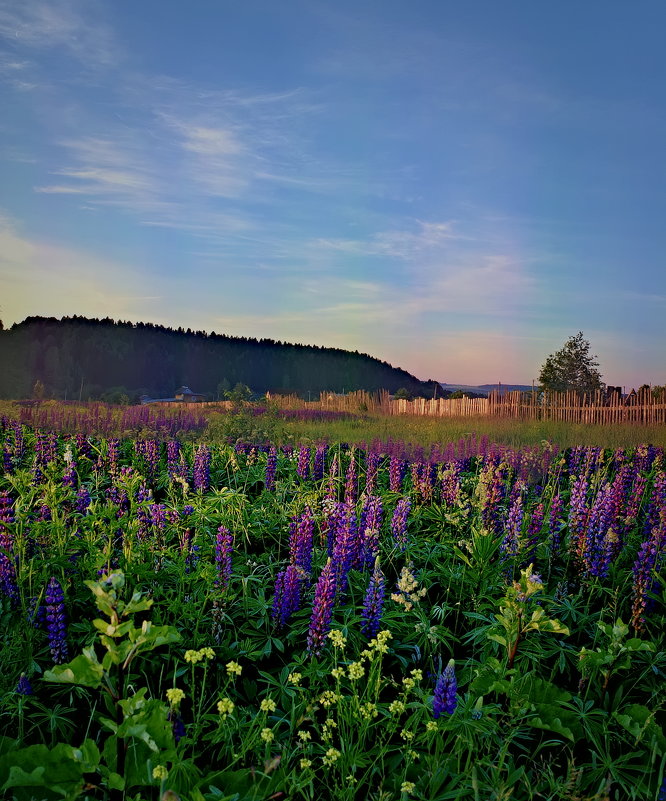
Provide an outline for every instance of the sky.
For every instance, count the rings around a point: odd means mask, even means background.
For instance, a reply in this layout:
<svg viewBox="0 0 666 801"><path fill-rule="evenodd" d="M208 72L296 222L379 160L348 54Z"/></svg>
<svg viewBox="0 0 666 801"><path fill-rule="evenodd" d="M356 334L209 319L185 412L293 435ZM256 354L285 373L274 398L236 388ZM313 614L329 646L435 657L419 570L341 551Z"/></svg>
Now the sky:
<svg viewBox="0 0 666 801"><path fill-rule="evenodd" d="M666 12L664 0L538 3L528 0L282 0L140 0L0 0L0 317L6 327L30 315L110 317L245 336L347 348L382 358L419 376L451 383L529 383L538 376L541 363L580 330L584 332L606 383L625 387L666 383L666 50L663 46Z"/></svg>

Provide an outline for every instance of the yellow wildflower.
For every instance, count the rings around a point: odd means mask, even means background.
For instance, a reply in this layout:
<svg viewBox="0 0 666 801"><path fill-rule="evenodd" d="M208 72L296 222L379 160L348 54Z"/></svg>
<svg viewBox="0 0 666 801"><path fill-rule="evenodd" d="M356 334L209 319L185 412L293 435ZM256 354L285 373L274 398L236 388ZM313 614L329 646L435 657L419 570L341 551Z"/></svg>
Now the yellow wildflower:
<svg viewBox="0 0 666 801"><path fill-rule="evenodd" d="M302 742L305 742L311 740L311 734L309 731L299 730L298 732L298 736Z"/></svg>
<svg viewBox="0 0 666 801"><path fill-rule="evenodd" d="M236 661L232 661L226 664L227 675L233 675L240 676L242 672L242 668Z"/></svg>
<svg viewBox="0 0 666 801"><path fill-rule="evenodd" d="M195 664L198 663L203 657L201 652L194 650L190 649L185 652L184 658L187 663Z"/></svg>
<svg viewBox="0 0 666 801"><path fill-rule="evenodd" d="M261 732L261 738L264 742L269 743L273 741L274 735L273 731L269 728L263 728Z"/></svg>
<svg viewBox="0 0 666 801"><path fill-rule="evenodd" d="M409 742L413 741L414 735L415 737L414 732L404 729L403 729L400 734L401 737L405 740Z"/></svg>
<svg viewBox="0 0 666 801"><path fill-rule="evenodd" d="M199 652L200 656L209 660L214 659L215 653L212 647L208 646L203 648Z"/></svg>
<svg viewBox="0 0 666 801"><path fill-rule="evenodd" d="M333 705L339 700L340 700L340 696L331 690L327 690L321 695L319 699L319 703L326 708L328 708Z"/></svg>
<svg viewBox="0 0 666 801"><path fill-rule="evenodd" d="M429 732L437 731L438 729L438 725L436 721L429 721L426 725L426 731Z"/></svg>
<svg viewBox="0 0 666 801"><path fill-rule="evenodd" d="M409 677L405 677L402 681L406 692L409 692L409 690L413 689L415 685L415 681L414 679Z"/></svg>
<svg viewBox="0 0 666 801"><path fill-rule="evenodd" d="M346 639L340 630L333 630L329 632L328 636L333 643L334 647L339 648L344 648L346 644Z"/></svg>
<svg viewBox="0 0 666 801"><path fill-rule="evenodd" d="M331 672L331 674L334 678L339 679L343 677L344 675L344 669L340 667L335 667Z"/></svg>
<svg viewBox="0 0 666 801"><path fill-rule="evenodd" d="M412 750L411 750L407 752L409 753L408 754L413 761L415 761L419 759L419 755L416 751Z"/></svg>
<svg viewBox="0 0 666 801"><path fill-rule="evenodd" d="M152 774L153 778L162 781L166 779L168 775L168 769L163 765L158 765L153 768Z"/></svg>
<svg viewBox="0 0 666 801"><path fill-rule="evenodd" d="M326 754L323 758L323 764L329 766L333 764L338 760L341 755L340 751L334 748L329 748Z"/></svg>
<svg viewBox="0 0 666 801"><path fill-rule="evenodd" d="M414 791L416 785L412 782L406 781L401 784L401 793L410 794Z"/></svg>
<svg viewBox="0 0 666 801"><path fill-rule="evenodd" d="M300 762L300 770L304 770L311 767L312 763L312 761L308 759L301 759Z"/></svg>
<svg viewBox="0 0 666 801"><path fill-rule="evenodd" d="M354 662L349 665L348 670L348 675L350 680L357 680L363 677L365 670L363 666L360 662Z"/></svg>
<svg viewBox="0 0 666 801"><path fill-rule="evenodd" d="M235 705L229 698L224 698L217 702L217 708L219 713L225 718L234 711Z"/></svg>
<svg viewBox="0 0 666 801"><path fill-rule="evenodd" d="M392 715L398 716L404 712L406 707L402 701L397 700L392 702L389 706L389 710Z"/></svg>
<svg viewBox="0 0 666 801"><path fill-rule="evenodd" d="M378 716L378 712L375 704L370 702L365 702L360 708L361 715L365 720L369 720Z"/></svg>
<svg viewBox="0 0 666 801"><path fill-rule="evenodd" d="M261 712L274 712L276 709L276 705L275 701L269 698L266 698L261 701L260 708Z"/></svg>
<svg viewBox="0 0 666 801"><path fill-rule="evenodd" d="M299 686L300 682L302 678L302 674L297 672L293 673L289 673L287 677L287 681L295 686Z"/></svg>
<svg viewBox="0 0 666 801"><path fill-rule="evenodd" d="M166 691L166 696L171 706L177 706L185 697L185 693L183 690L176 688L171 688Z"/></svg>
<svg viewBox="0 0 666 801"><path fill-rule="evenodd" d="M411 672L411 676L417 681L419 681L423 679L423 674L421 669L413 669Z"/></svg>

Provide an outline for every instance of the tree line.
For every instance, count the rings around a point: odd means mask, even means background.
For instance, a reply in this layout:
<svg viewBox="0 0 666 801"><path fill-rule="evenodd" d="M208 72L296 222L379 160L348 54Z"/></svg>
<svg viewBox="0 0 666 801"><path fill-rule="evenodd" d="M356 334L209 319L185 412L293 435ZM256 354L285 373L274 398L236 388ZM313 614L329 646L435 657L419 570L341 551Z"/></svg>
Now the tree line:
<svg viewBox="0 0 666 801"><path fill-rule="evenodd" d="M246 338L153 324L74 316L61 318L29 317L5 330L0 326L0 398L30 398L37 383L45 397L64 399L113 399L123 395L135 402L143 393L152 397L172 397L175 389L183 384L215 400L238 383L247 384L255 392L295 393L315 397L323 391L346 392L363 389L371 392L385 389L392 393L402 387L415 396L433 397L436 381L423 382L406 371L358 351L288 343L267 339Z"/></svg>

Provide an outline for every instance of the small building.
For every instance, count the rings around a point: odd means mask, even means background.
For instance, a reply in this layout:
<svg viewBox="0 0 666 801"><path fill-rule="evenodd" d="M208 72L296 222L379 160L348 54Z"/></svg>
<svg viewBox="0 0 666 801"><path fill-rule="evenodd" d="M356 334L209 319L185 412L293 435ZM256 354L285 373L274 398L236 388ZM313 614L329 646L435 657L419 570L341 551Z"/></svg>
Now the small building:
<svg viewBox="0 0 666 801"><path fill-rule="evenodd" d="M181 386L174 392L174 397L166 398L152 398L146 395L142 395L139 402L143 405L151 403L166 403L189 402L203 402L207 397L203 394L195 393L187 386Z"/></svg>
<svg viewBox="0 0 666 801"><path fill-rule="evenodd" d="M188 386L181 386L175 391L174 396L176 401L191 402L200 402L205 400L205 395L194 393Z"/></svg>

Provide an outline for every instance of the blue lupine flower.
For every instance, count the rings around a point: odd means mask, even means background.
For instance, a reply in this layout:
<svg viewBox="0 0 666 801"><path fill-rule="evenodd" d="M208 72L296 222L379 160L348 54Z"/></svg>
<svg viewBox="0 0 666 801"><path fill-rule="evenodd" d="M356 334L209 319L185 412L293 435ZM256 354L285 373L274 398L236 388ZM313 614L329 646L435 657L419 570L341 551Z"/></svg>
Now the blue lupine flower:
<svg viewBox="0 0 666 801"><path fill-rule="evenodd" d="M438 677L435 688L433 702L433 715L435 719L439 718L443 713L450 715L455 711L457 704L456 691L457 693L457 683L455 673L455 661L451 659L442 673Z"/></svg>

